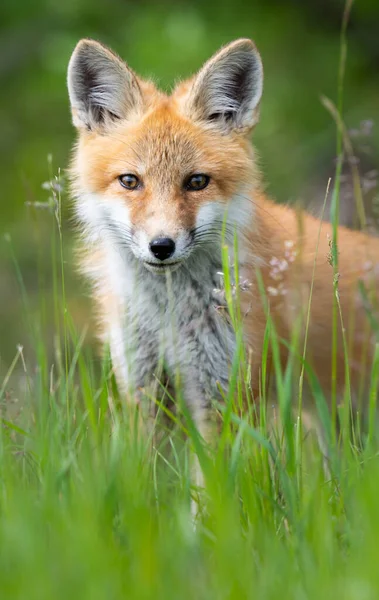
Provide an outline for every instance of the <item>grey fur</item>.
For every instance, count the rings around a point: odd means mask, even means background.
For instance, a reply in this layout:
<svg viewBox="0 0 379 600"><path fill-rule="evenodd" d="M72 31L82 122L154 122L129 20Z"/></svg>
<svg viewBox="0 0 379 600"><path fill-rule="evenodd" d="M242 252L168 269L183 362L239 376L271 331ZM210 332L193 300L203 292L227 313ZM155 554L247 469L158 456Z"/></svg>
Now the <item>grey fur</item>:
<svg viewBox="0 0 379 600"><path fill-rule="evenodd" d="M230 323L225 316L226 305L220 306L220 296L217 292L220 282L221 263L215 256L194 253L179 269L166 275L151 274L128 250L124 249L125 266L133 280L133 292L126 304L124 330L128 348L128 360L130 384L134 389L152 384L162 361L169 376L173 378L179 372L185 399L195 418L201 410L209 408L211 399L217 397L217 382L226 391L228 386L229 370L235 347L234 334Z"/></svg>

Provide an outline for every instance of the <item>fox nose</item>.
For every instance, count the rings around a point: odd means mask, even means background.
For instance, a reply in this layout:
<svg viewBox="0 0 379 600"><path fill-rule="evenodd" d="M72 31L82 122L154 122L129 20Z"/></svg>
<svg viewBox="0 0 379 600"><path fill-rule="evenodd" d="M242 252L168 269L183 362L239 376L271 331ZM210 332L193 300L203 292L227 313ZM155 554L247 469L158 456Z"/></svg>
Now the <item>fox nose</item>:
<svg viewBox="0 0 379 600"><path fill-rule="evenodd" d="M175 250L175 242L170 238L165 238L156 238L150 242L150 250L154 256L158 259L162 261L170 257L174 254Z"/></svg>

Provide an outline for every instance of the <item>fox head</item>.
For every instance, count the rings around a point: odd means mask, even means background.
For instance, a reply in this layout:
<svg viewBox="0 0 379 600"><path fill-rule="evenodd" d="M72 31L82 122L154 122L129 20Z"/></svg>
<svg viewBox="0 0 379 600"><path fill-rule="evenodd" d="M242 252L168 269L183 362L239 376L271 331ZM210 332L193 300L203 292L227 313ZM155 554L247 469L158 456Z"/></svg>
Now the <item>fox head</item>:
<svg viewBox="0 0 379 600"><path fill-rule="evenodd" d="M178 268L191 257L220 249L221 234L233 236L236 229L240 231L251 221L253 203L251 194L257 181L253 150L249 141L249 134L258 120L263 81L263 72L260 56L253 42L247 39L240 39L224 47L209 60L193 78L178 85L170 96L163 94L150 82L141 79L116 55L100 43L84 38L75 48L68 67L68 86L74 124L80 132L72 168L77 215L86 233L94 243L104 235L127 251L134 260L155 273Z"/></svg>

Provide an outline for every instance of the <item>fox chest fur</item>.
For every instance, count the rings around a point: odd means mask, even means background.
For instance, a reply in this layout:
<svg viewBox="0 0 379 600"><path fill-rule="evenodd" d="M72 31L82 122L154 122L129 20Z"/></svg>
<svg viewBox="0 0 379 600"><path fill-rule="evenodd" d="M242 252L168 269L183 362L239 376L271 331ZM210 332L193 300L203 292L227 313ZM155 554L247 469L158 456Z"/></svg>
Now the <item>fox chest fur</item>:
<svg viewBox="0 0 379 600"><path fill-rule="evenodd" d="M136 392L155 383L164 372L173 381L178 373L186 401L208 405L211 399L216 397L218 386L227 391L230 368L235 349L235 337L228 313L222 286L222 268L220 262L210 257L188 264L188 268L161 275L150 274L126 252L119 254L107 253L102 272L98 271L99 280L106 278L106 283L115 295L114 302L115 310L109 313L109 318L104 325L104 337L109 343L119 385L123 388L130 388Z"/></svg>

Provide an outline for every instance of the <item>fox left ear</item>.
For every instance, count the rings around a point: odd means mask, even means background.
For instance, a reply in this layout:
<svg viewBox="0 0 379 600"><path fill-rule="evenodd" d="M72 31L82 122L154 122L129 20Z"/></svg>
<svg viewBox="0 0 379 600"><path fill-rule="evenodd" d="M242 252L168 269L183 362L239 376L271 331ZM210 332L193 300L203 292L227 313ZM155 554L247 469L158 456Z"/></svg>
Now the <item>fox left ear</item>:
<svg viewBox="0 0 379 600"><path fill-rule="evenodd" d="M189 90L184 109L186 113L193 119L209 123L225 132L233 130L247 133L257 122L259 117L259 103L261 98L263 86L263 69L260 55L252 41L248 39L240 39L224 47L209 60L195 77Z"/></svg>
<svg viewBox="0 0 379 600"><path fill-rule="evenodd" d="M101 131L117 119L127 118L135 110L140 109L143 103L141 91L136 77L132 70L116 55L106 47L98 42L88 39L82 39L76 47L69 62L67 81L74 125L79 128Z"/></svg>

